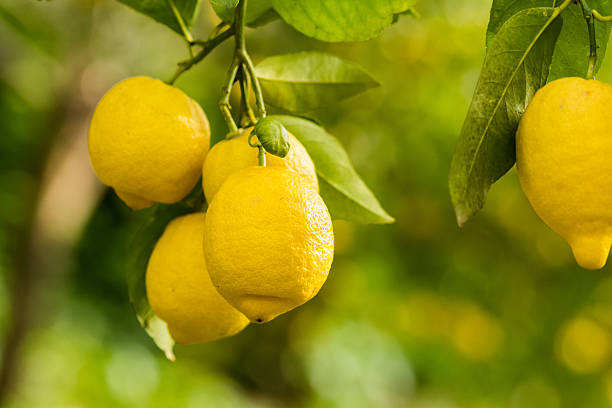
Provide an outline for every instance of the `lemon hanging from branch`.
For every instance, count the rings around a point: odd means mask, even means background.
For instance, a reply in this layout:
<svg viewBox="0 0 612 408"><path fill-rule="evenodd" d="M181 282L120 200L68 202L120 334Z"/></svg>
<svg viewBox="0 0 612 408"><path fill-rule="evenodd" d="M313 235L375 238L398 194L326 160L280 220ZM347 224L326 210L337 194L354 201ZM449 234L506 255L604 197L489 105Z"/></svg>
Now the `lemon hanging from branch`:
<svg viewBox="0 0 612 408"><path fill-rule="evenodd" d="M524 191L536 212L551 228L568 241L579 265L587 269L601 269L606 263L612 242L612 111L612 86L598 81L578 78L564 78L550 83L538 91L522 117L517 134L517 164L520 181Z"/></svg>
<svg viewBox="0 0 612 408"><path fill-rule="evenodd" d="M89 152L92 165L97 176L105 184L113 188L121 199L133 209L147 208L155 202L174 203L184 198L194 187L200 176L201 167L210 145L210 129L206 115L197 103L178 89L148 77L131 77L120 82L111 88L103 97L96 108L89 128Z"/></svg>
<svg viewBox="0 0 612 408"><path fill-rule="evenodd" d="M239 171L228 178L217 193L208 210L204 236L205 259L211 279L218 291L228 302L254 322L263 323L304 303L316 295L326 280L333 260L334 238L331 219L327 208L308 178L287 168L270 166L266 167L254 166Z"/></svg>

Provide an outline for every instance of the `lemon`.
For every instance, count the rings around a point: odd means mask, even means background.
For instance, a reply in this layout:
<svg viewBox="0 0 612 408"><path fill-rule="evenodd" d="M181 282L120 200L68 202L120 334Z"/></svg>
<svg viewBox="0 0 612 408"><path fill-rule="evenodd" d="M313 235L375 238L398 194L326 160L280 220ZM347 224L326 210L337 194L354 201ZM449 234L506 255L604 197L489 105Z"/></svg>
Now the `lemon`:
<svg viewBox="0 0 612 408"><path fill-rule="evenodd" d="M612 122L612 86L597 81L578 78L564 78L550 83L538 91L522 117L517 134L517 166L521 185L533 208L546 224L568 241L579 265L586 269L601 269L606 263L612 242Z"/></svg>
<svg viewBox="0 0 612 408"><path fill-rule="evenodd" d="M181 344L192 344L210 341L234 335L242 330L249 322L247 318L227 303L225 299L218 294L212 283L206 268L202 244L206 215L202 213L194 213L177 218L169 223L156 245L149 260L146 273L146 289L149 302L154 312L167 323L169 331L174 340Z"/></svg>
<svg viewBox="0 0 612 408"><path fill-rule="evenodd" d="M204 244L206 263L213 283L221 295L231 304L254 322L263 323L304 303L316 295L327 278L333 258L333 234L331 218L325 204L312 185L312 179L283 167L262 167L254 166L236 172L221 186L209 208L205 227Z"/></svg>
<svg viewBox="0 0 612 408"><path fill-rule="evenodd" d="M166 203L178 202L192 190L200 177L201 167L210 145L210 131L207 117L199 105L181 91L158 80L147 77L132 77L115 84L101 99L94 112L89 129L89 152L93 170L103 183L113 188L121 199L133 209L147 208L155 202Z"/></svg>
<svg viewBox="0 0 612 408"><path fill-rule="evenodd" d="M248 138L253 128L249 128L242 131L240 135L221 141L213 146L203 165L203 187L207 202L211 202L213 197L227 178L237 171L258 164L258 149L251 147L248 143ZM290 146L288 154L283 158L278 157L270 154L266 155L267 167L285 167L307 176L310 183L318 190L318 182L314 164L303 145L292 135L288 132L288 139Z"/></svg>

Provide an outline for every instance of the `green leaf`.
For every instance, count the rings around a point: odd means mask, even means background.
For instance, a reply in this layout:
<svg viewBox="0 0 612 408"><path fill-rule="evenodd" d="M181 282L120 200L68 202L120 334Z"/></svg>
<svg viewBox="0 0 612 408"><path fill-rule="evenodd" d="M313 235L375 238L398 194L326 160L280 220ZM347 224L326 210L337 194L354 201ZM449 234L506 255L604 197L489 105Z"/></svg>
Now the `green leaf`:
<svg viewBox="0 0 612 408"><path fill-rule="evenodd" d="M490 13L490 18L486 35L486 43L488 48L491 42L504 23L519 12L530 8L547 7L555 7L557 0L493 0L493 2Z"/></svg>
<svg viewBox="0 0 612 408"><path fill-rule="evenodd" d="M358 223L369 224L383 224L395 222L393 218L383 209L375 197L358 175L354 169L347 154L338 141L323 129L311 121L297 117L281 115L270 116L280 122L303 144L314 162L319 179L320 191L333 219L341 219Z"/></svg>
<svg viewBox="0 0 612 408"><path fill-rule="evenodd" d="M234 8L238 5L239 1L240 0L210 0L211 4L214 6L218 6L226 8Z"/></svg>
<svg viewBox="0 0 612 408"><path fill-rule="evenodd" d="M352 63L331 55L315 52L303 52L270 57L265 59L256 66L256 74L261 84L266 102L270 104L292 112L308 111L317 108L334 104L343 99L350 97L379 85L371 76L358 66Z"/></svg>
<svg viewBox="0 0 612 408"><path fill-rule="evenodd" d="M193 207L184 203L165 205L157 204L150 219L141 227L134 240L129 252L127 270L127 277L129 298L139 322L156 344L166 355L169 360L174 360L173 348L174 343L165 323L155 315L149 304L146 292L145 277L149 258L158 240L169 222L175 218L195 211Z"/></svg>
<svg viewBox="0 0 612 408"><path fill-rule="evenodd" d="M303 34L319 40L331 42L362 41L371 39L379 35L383 30L396 21L396 17L411 10L411 6L415 5L415 0L273 0L274 8L285 21Z"/></svg>
<svg viewBox="0 0 612 408"><path fill-rule="evenodd" d="M573 4L562 12L563 26L555 50L548 81L570 76L584 77L588 69L589 43L587 26L579 5ZM489 45L505 21L518 12L525 9L536 7L552 7L559 4L560 0L494 0L489 25L487 31L487 45ZM606 52L611 28L609 24L596 22L596 37L598 45L598 60L595 73L599 70ZM590 5L605 15L612 13L612 0L589 0Z"/></svg>
<svg viewBox="0 0 612 408"><path fill-rule="evenodd" d="M272 0L249 0L247 4L247 9L245 19L246 26L255 27L264 25L278 18L278 14L272 9ZM234 19L235 12L234 7L230 7L220 4L216 4L213 0L212 5L213 9L221 20L228 24L232 24Z"/></svg>
<svg viewBox="0 0 612 408"><path fill-rule="evenodd" d="M561 19L556 18L556 11L551 8L534 8L521 11L509 19L501 28L490 45L473 98L464 123L452 162L449 183L450 191L459 225L463 225L470 217L483 207L489 187L508 171L515 163L515 133L522 113L538 89L544 85L548 76L554 48L562 25Z"/></svg>
<svg viewBox="0 0 612 408"><path fill-rule="evenodd" d="M582 10L579 5L571 5L562 13L563 23L563 28L559 37L555 51L548 81L566 77L585 77L588 70L588 62L590 50L590 44L587 25L583 15ZM611 28L610 24L595 22L596 37L598 48L598 58L594 73L598 72L606 53ZM589 4L596 9L606 15L612 12L612 5L610 0L590 0Z"/></svg>
<svg viewBox="0 0 612 408"><path fill-rule="evenodd" d="M181 28L167 0L118 0L118 1L147 16L167 26L183 37ZM195 18L199 10L200 0L173 0L188 29L191 29Z"/></svg>

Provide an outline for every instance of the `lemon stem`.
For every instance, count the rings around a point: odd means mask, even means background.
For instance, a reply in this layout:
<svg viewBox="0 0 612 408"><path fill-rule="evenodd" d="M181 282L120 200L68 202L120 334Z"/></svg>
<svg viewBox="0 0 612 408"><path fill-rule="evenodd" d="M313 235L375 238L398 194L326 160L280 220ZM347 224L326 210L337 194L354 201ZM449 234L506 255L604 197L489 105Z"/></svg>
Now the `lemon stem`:
<svg viewBox="0 0 612 408"><path fill-rule="evenodd" d="M171 79L166 82L171 85L180 77L180 76L202 60L219 45L234 35L233 28L229 28L218 33L210 38L209 40L205 41L196 40L192 41L192 45L198 45L203 48L191 58L185 61L179 62L177 70Z"/></svg>
<svg viewBox="0 0 612 408"><path fill-rule="evenodd" d="M235 123L231 113L230 94L233 85L240 66L240 61L235 54L222 89L223 93L223 97L219 103L220 110L226 122L231 133L235 133L238 129L236 123Z"/></svg>
<svg viewBox="0 0 612 408"><path fill-rule="evenodd" d="M259 111L260 117L261 118L265 117L267 113L266 112L265 106L262 89L256 75L255 69L250 57L244 49L243 55L243 59L247 69L248 74L252 84L256 99L256 103Z"/></svg>
<svg viewBox="0 0 612 408"><path fill-rule="evenodd" d="M597 10L593 9L592 12L593 17L598 21L606 23L612 22L612 16L604 16L600 14Z"/></svg>
<svg viewBox="0 0 612 408"><path fill-rule="evenodd" d="M261 144L259 145L258 146L259 151L258 156L259 166L261 166L265 167L266 165L266 152L264 147Z"/></svg>
<svg viewBox="0 0 612 408"><path fill-rule="evenodd" d="M254 148L258 148L258 156L259 166L266 166L266 151L264 147L259 141L255 142L252 140L257 137L256 136L255 132L253 130L248 137L247 141L250 146Z"/></svg>
<svg viewBox="0 0 612 408"><path fill-rule="evenodd" d="M257 121L255 115L251 106L250 101L251 90L248 73L244 64L240 68L240 85L242 101L241 102L241 110L245 116L241 121L241 126L245 126L254 125Z"/></svg>
<svg viewBox="0 0 612 408"><path fill-rule="evenodd" d="M255 94L257 107L259 112L259 117L261 118L266 116L266 111L261 87L256 75L254 66L246 48L246 41L244 33L245 19L247 7L247 0L240 0L237 6L234 25L236 33L236 53L240 59L241 63L247 74L246 76L252 85Z"/></svg>
<svg viewBox="0 0 612 408"><path fill-rule="evenodd" d="M246 9L247 9L247 0L240 0L235 11L234 22L232 26L235 36L235 48L233 58L223 88L223 95L219 104L223 115L227 123L231 133L236 131L237 127L231 114L230 93L240 68L242 67L246 74L240 76L247 79L251 85L255 95L258 113L256 119L260 119L266 116L265 104L263 98L263 93L259 82L256 76L255 69L246 48L246 41L244 33ZM249 103L247 99L245 106ZM244 87L244 83L240 85ZM242 96L244 97L244 91Z"/></svg>
<svg viewBox="0 0 612 408"><path fill-rule="evenodd" d="M593 11L585 0L580 0L580 5L582 9L584 17L586 21L589 33L590 49L589 61L586 79L594 79L595 70L597 59L597 45L596 38L595 27L594 23L595 19Z"/></svg>

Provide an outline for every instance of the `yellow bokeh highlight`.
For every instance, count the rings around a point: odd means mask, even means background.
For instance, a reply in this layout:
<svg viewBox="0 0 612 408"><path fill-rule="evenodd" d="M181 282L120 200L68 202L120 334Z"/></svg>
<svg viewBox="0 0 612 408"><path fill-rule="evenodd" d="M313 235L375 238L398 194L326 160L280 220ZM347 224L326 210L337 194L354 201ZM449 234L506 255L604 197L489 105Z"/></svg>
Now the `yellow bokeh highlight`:
<svg viewBox="0 0 612 408"><path fill-rule="evenodd" d="M605 328L595 321L589 318L580 316L568 321L558 334L556 351L559 359L563 364L573 371L580 374L588 374L598 372L602 370L609 364L612 353L612 338L609 332Z"/></svg>
<svg viewBox="0 0 612 408"><path fill-rule="evenodd" d="M603 388L609 405L612 406L612 370L608 370L604 375L602 380L603 382Z"/></svg>
<svg viewBox="0 0 612 408"><path fill-rule="evenodd" d="M474 303L462 300L445 299L433 293L425 291L420 291L409 295L406 302L400 310L399 322L403 330L415 338L421 340L447 342L460 354L469 360L476 362L488 361L496 356L503 346L505 335L504 328L494 316Z"/></svg>
<svg viewBox="0 0 612 408"><path fill-rule="evenodd" d="M452 334L452 342L456 349L465 357L474 361L488 361L498 353L502 346L504 339L504 332L503 328L493 316L474 305L467 305L463 308L460 308L454 327Z"/></svg>
<svg viewBox="0 0 612 408"><path fill-rule="evenodd" d="M411 335L419 339L426 340L434 340L446 337L450 331L453 318L453 314L452 309L446 301L432 293L425 291L420 292L415 292L408 296L407 301L401 309L400 314L399 323L402 328Z"/></svg>

